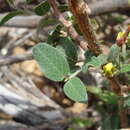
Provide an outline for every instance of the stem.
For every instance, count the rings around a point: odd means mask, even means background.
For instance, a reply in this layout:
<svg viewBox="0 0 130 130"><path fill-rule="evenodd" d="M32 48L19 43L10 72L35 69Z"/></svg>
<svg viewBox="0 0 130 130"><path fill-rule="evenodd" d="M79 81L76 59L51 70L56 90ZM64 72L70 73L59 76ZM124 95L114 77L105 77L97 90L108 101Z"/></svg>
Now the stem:
<svg viewBox="0 0 130 130"><path fill-rule="evenodd" d="M74 77L80 73L81 71L81 69L78 70L72 74L70 75L69 79L73 78Z"/></svg>
<svg viewBox="0 0 130 130"><path fill-rule="evenodd" d="M88 46L87 42L80 37L72 25L72 23L66 20L62 14L59 10L57 6L56 0L48 0L54 12L55 17L59 20L57 21L59 21L66 27L69 34L72 38L72 39L76 41L79 46L84 50L85 50L89 47Z"/></svg>
<svg viewBox="0 0 130 130"><path fill-rule="evenodd" d="M118 105L120 120L122 129L123 128L127 128L128 126L128 121L126 115L127 114L126 110L122 107L123 105L123 100L122 99L118 101ZM113 92L117 94L118 96L122 96L122 92L120 87L118 86L120 86L116 79L114 78L109 78L109 82L110 81Z"/></svg>
<svg viewBox="0 0 130 130"><path fill-rule="evenodd" d="M118 95L118 96L122 96L122 93L120 85L114 77L110 77L112 78L108 78L111 84L112 91Z"/></svg>
<svg viewBox="0 0 130 130"><path fill-rule="evenodd" d="M122 106L123 106L123 101L121 100L118 101L119 117L120 115L121 128L128 128L129 127L128 124L128 120L126 116L127 114L126 108L125 110Z"/></svg>

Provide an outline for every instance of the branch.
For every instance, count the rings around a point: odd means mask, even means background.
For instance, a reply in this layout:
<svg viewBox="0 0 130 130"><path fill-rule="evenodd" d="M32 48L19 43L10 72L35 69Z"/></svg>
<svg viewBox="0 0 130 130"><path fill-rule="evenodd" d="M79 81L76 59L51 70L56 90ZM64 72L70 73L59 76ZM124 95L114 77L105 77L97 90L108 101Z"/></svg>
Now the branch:
<svg viewBox="0 0 130 130"><path fill-rule="evenodd" d="M34 33L35 32L30 32L28 33L24 36L21 38L17 40L13 40L15 39L9 41L1 50L1 54L4 55L10 54L8 53L12 51L11 50L17 46L22 46L24 43L24 41L30 38L31 38Z"/></svg>
<svg viewBox="0 0 130 130"><path fill-rule="evenodd" d="M81 39L83 38L79 37L78 33L77 33L72 25L72 23L66 20L62 14L60 12L58 8L55 0L49 0L49 2L54 11L54 14L57 19L66 27L69 34L79 45L82 49L86 50L88 47L87 42L83 40Z"/></svg>
<svg viewBox="0 0 130 130"><path fill-rule="evenodd" d="M111 77L113 78L109 78L109 80L111 84L113 92L117 94L118 96L122 96L121 88L120 85L115 78Z"/></svg>
<svg viewBox="0 0 130 130"><path fill-rule="evenodd" d="M15 63L21 62L27 60L31 60L32 59L32 55L30 51L29 53L16 55L17 56L9 56L1 58L0 59L0 66L7 65L9 65Z"/></svg>

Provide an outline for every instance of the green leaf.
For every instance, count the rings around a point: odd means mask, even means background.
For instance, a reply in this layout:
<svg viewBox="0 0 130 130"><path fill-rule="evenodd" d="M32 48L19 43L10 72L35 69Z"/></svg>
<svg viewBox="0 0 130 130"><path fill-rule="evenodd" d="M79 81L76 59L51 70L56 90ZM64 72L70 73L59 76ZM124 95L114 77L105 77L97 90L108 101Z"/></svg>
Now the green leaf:
<svg viewBox="0 0 130 130"><path fill-rule="evenodd" d="M88 68L88 64L86 63L89 63L94 55L90 50L87 50L84 55L85 55L85 62L83 66L82 65L82 70L84 73L87 72Z"/></svg>
<svg viewBox="0 0 130 130"><path fill-rule="evenodd" d="M88 87L86 88L88 92L98 95L101 95L103 93L101 88L97 87Z"/></svg>
<svg viewBox="0 0 130 130"><path fill-rule="evenodd" d="M120 71L121 73L130 72L130 64L124 64L120 66Z"/></svg>
<svg viewBox="0 0 130 130"><path fill-rule="evenodd" d="M85 61L86 63L90 62L92 57L95 56L94 53L91 52L93 51L87 50L84 55L85 55L85 59L86 57Z"/></svg>
<svg viewBox="0 0 130 130"><path fill-rule="evenodd" d="M27 4L30 4L36 0L26 0Z"/></svg>
<svg viewBox="0 0 130 130"><path fill-rule="evenodd" d="M46 77L52 80L57 81L62 81L70 72L69 66L67 61L65 57L62 54L62 53L55 48L45 43L40 43L34 47L33 51L33 55L35 59L36 59L40 66L42 71Z"/></svg>
<svg viewBox="0 0 130 130"><path fill-rule="evenodd" d="M103 92L101 88L97 87L87 87L87 89L86 87L87 91L93 94L94 94L100 98L98 99L100 99L109 104L117 104L118 98L119 97L112 92L106 91Z"/></svg>
<svg viewBox="0 0 130 130"><path fill-rule="evenodd" d="M106 63L107 63L107 56L102 54L97 57L96 56L92 56L94 55L90 53L87 57L86 56L87 61L83 67L82 66L82 71L85 72L87 71L89 66L91 66L97 68L102 67L100 66Z"/></svg>
<svg viewBox="0 0 130 130"><path fill-rule="evenodd" d="M111 46L113 47L110 48L110 51L108 57L108 61L113 62L111 63L116 63L116 65L119 61L120 49L121 51L120 47L115 44Z"/></svg>
<svg viewBox="0 0 130 130"><path fill-rule="evenodd" d="M82 128L86 126L90 126L89 127L93 124L92 119L84 119L77 117L75 118L74 119L73 117L72 122L78 126L82 127Z"/></svg>
<svg viewBox="0 0 130 130"><path fill-rule="evenodd" d="M50 9L50 6L47 0L44 0L44 1L37 6L36 6L34 10L36 14L42 16L46 14Z"/></svg>
<svg viewBox="0 0 130 130"><path fill-rule="evenodd" d="M111 114L111 116L109 115L103 117L104 119L102 121L102 130L119 130L120 123L119 118L120 117L116 114Z"/></svg>
<svg viewBox="0 0 130 130"><path fill-rule="evenodd" d="M128 95L124 100L124 107L130 107L130 95Z"/></svg>
<svg viewBox="0 0 130 130"><path fill-rule="evenodd" d="M70 38L66 37L61 37L58 42L59 44L57 47L58 50L62 52L60 53L64 53L63 54L67 59L70 66L71 67L73 68L75 64L77 61L77 50L75 46L75 45Z"/></svg>
<svg viewBox="0 0 130 130"><path fill-rule="evenodd" d="M86 88L80 79L76 77L75 77L71 79L65 83L64 87L64 91L65 93L71 100L79 102L86 103L88 101L88 97L86 92Z"/></svg>
<svg viewBox="0 0 130 130"><path fill-rule="evenodd" d="M98 68L99 67L107 62L107 57L104 55L102 54L97 57L93 56L91 60L88 64L91 66Z"/></svg>
<svg viewBox="0 0 130 130"><path fill-rule="evenodd" d="M117 104L119 97L114 93L109 91L105 91L104 93L100 95L100 99L101 99L105 102L109 104Z"/></svg>
<svg viewBox="0 0 130 130"><path fill-rule="evenodd" d="M20 10L18 11L13 11L4 16L0 21L0 26L4 24L9 20L14 17L20 14L23 14L25 12Z"/></svg>
<svg viewBox="0 0 130 130"><path fill-rule="evenodd" d="M55 29L52 31L50 33L48 37L47 42L49 44L53 44L58 41L58 40L60 36L59 37L60 33L60 30L61 32L62 26L61 25L57 25Z"/></svg>

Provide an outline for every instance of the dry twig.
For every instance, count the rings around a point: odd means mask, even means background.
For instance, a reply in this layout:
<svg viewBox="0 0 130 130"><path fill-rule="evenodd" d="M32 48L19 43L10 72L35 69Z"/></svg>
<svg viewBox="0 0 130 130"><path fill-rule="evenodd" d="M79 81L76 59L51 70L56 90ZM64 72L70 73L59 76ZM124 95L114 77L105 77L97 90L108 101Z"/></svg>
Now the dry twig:
<svg viewBox="0 0 130 130"><path fill-rule="evenodd" d="M9 65L15 63L21 62L27 60L31 60L32 59L32 55L31 51L25 54L21 54L14 56L8 56L0 58L0 66L7 65Z"/></svg>

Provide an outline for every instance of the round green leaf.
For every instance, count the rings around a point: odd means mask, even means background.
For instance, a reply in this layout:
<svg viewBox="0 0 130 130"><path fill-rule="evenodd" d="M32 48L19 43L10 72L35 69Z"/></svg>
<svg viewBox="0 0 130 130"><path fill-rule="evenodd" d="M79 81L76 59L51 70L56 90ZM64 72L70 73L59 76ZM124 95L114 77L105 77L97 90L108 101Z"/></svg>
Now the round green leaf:
<svg viewBox="0 0 130 130"><path fill-rule="evenodd" d="M71 39L67 37L62 37L59 39L59 43L60 43L57 47L59 51L60 49L61 53L64 53L62 54L66 56L64 57L66 57L71 68L73 68L75 65L77 61L78 56L77 55L77 50L75 45Z"/></svg>
<svg viewBox="0 0 130 130"><path fill-rule="evenodd" d="M120 71L121 73L130 72L130 64L124 64L120 66Z"/></svg>
<svg viewBox="0 0 130 130"><path fill-rule="evenodd" d="M70 72L69 66L67 61L65 57L64 57L62 53L55 48L45 43L40 43L34 47L33 51L33 55L35 59L36 59L40 66L42 71L46 77L52 80L57 81L62 81Z"/></svg>
<svg viewBox="0 0 130 130"><path fill-rule="evenodd" d="M129 95L125 98L124 99L124 106L126 107L130 107L130 95Z"/></svg>
<svg viewBox="0 0 130 130"><path fill-rule="evenodd" d="M52 30L49 34L47 41L48 44L54 44L60 36L59 37L60 34L60 30L61 32L62 26L61 25L57 25L54 30Z"/></svg>
<svg viewBox="0 0 130 130"><path fill-rule="evenodd" d="M79 102L86 103L88 99L87 93L86 92L86 88L80 79L76 77L73 78L66 82L66 84L64 86L64 91L65 93L71 100Z"/></svg>
<svg viewBox="0 0 130 130"><path fill-rule="evenodd" d="M93 94L97 95L101 95L102 93L102 89L98 87L94 87L90 86L92 87L87 87L87 91Z"/></svg>
<svg viewBox="0 0 130 130"><path fill-rule="evenodd" d="M106 59L110 62L115 63L117 64L119 61L119 57L121 48L117 45L116 44L112 45L112 47L110 49L109 56L108 54L108 59Z"/></svg>
<svg viewBox="0 0 130 130"><path fill-rule="evenodd" d="M36 14L42 16L47 13L50 9L50 6L47 0L45 0L37 6L36 7L34 10Z"/></svg>
<svg viewBox="0 0 130 130"><path fill-rule="evenodd" d="M107 63L107 56L106 56L103 54L102 54L97 57L92 55L93 54L88 54L88 57L86 54L88 53L84 54L86 55L86 60L87 60L85 64L82 68L82 71L85 72L88 70L89 66L91 66L97 68L102 67L100 66L104 64Z"/></svg>

